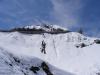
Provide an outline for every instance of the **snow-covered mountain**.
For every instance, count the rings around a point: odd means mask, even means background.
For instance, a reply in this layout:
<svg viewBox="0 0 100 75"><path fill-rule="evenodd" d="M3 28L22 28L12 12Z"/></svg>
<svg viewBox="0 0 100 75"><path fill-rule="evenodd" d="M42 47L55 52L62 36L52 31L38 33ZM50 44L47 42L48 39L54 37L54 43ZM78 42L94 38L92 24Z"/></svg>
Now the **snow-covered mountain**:
<svg viewBox="0 0 100 75"><path fill-rule="evenodd" d="M58 30L59 29L65 31L69 30L63 27L61 27L57 25L53 25L41 24L43 25L39 25L33 26L35 25L25 26L24 28L29 29L27 28L31 29L35 28L36 29L42 29L49 32L51 31L52 32L54 30ZM23 27L22 27L22 28L23 28Z"/></svg>
<svg viewBox="0 0 100 75"><path fill-rule="evenodd" d="M37 26L32 25L28 26L20 27L9 30L9 32L12 32L17 31L21 33L25 33L30 34L28 33L33 34L39 34L44 33L57 34L62 33L71 32L69 30L63 27L61 27L57 25L52 25L42 24L40 25L35 25Z"/></svg>
<svg viewBox="0 0 100 75"><path fill-rule="evenodd" d="M94 38L85 36L82 34L75 32L68 32L62 33L60 32L56 34L48 33L32 34L23 34L22 32L15 30L17 31L7 32L0 32L0 75L99 75L100 73L100 59L99 61L100 55L100 39L98 38ZM50 26L45 25L48 27L42 26L26 26L23 28L29 29L28 31L31 29L43 29L46 31L52 32L52 29L56 30L59 29L63 31L67 31L69 30L55 25Z"/></svg>

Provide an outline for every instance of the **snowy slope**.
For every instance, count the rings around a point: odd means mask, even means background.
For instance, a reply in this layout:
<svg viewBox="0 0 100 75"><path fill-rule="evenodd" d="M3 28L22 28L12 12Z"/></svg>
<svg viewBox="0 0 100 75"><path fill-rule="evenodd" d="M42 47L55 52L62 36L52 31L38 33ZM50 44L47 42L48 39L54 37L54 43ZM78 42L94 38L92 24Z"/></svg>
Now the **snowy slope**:
<svg viewBox="0 0 100 75"><path fill-rule="evenodd" d="M45 62L35 57L30 57L32 58L28 57L19 55L21 56L18 56L14 55L4 50L5 49L0 47L0 75L54 75L52 74L57 75L74 75L68 72L63 71L59 69L58 69L55 67L47 63L46 64L49 68L50 73L46 73L42 66L42 64Z"/></svg>
<svg viewBox="0 0 100 75"><path fill-rule="evenodd" d="M72 32L61 34L50 34L46 33L42 34L23 34L18 32L6 33L1 32L0 35L0 51L2 51L8 52L14 55L20 59L21 60L22 60L25 65L24 66L20 65L16 67L19 67L21 67L23 69L22 67L26 66L30 66L28 65L25 64L30 63L28 64L33 65L39 64L44 61L47 62L53 66L54 67L50 67L50 69L56 67L53 71L51 70L52 74L54 70L58 74L54 73L54 75L71 75L69 74L71 73L75 75L97 75L100 69L100 59L99 61L100 55L100 44L97 44L93 41L98 38L93 38L87 37L83 35L76 32ZM43 48L42 42L45 42L45 49L46 53L41 52L41 51L44 47ZM7 59L4 59L9 61L9 59L10 57L6 54L2 55L7 58ZM42 73L44 72L42 71L38 71L40 72L39 75L46 75ZM16 72L19 72L20 70L21 69L17 68L18 69L14 71ZM30 74L28 75L31 75L31 73L32 72L28 71ZM0 52L1 53L0 56L3 54L4 53ZM32 64L31 61L31 60L33 60ZM84 42L85 46L83 44ZM11 60L13 60L14 59L10 59ZM61 72L64 71L66 72ZM81 44L82 46L81 48ZM16 64L14 65L16 66ZM67 72L71 72L69 73ZM6 64L5 65L6 67ZM58 70L59 69L61 70ZM25 72L26 74L26 71ZM64 74L61 74L62 73Z"/></svg>

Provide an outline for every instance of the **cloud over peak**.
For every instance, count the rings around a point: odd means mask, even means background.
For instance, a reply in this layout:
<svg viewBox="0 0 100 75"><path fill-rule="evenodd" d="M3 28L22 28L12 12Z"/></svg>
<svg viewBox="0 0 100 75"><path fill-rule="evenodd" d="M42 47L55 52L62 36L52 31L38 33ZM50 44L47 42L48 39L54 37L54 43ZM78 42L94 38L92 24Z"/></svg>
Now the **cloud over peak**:
<svg viewBox="0 0 100 75"><path fill-rule="evenodd" d="M53 14L54 18L57 22L57 23L65 25L68 27L71 26L79 24L78 23L78 16L79 18L78 13L79 9L82 7L81 0L73 0L75 1L71 0L51 0L52 4L53 4L53 8L51 14L52 16Z"/></svg>

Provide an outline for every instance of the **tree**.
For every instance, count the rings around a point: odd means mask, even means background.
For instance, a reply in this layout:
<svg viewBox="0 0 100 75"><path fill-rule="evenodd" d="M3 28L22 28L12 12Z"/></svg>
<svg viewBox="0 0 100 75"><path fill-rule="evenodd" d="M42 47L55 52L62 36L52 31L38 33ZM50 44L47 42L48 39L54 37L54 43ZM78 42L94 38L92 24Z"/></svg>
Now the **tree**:
<svg viewBox="0 0 100 75"><path fill-rule="evenodd" d="M78 31L78 33L83 34L83 29L81 27Z"/></svg>

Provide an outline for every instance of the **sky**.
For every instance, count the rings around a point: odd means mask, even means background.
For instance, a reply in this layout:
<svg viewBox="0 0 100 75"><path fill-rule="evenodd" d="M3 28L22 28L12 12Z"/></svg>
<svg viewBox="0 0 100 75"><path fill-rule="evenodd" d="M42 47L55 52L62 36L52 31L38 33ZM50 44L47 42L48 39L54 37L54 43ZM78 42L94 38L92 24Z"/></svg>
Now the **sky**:
<svg viewBox="0 0 100 75"><path fill-rule="evenodd" d="M100 37L100 0L0 0L0 29L10 29L16 27L28 25L35 25L43 23L50 24L55 24L68 28L72 31L76 31L81 28L82 28L85 34L89 36Z"/></svg>

